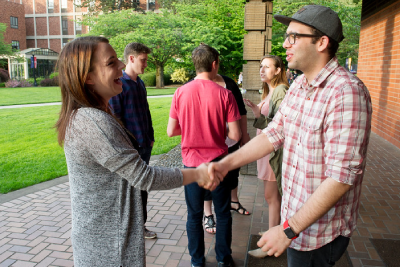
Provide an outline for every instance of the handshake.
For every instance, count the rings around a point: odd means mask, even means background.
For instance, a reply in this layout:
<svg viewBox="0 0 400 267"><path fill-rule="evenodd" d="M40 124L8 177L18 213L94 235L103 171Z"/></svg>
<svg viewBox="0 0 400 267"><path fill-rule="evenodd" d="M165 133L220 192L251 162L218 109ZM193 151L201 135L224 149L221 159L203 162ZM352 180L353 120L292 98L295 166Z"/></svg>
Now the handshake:
<svg viewBox="0 0 400 267"><path fill-rule="evenodd" d="M212 162L208 163L203 163L193 170L196 172L196 177L197 177L196 181L200 187L202 187L207 190L213 191L223 180L224 178L227 174L229 170L229 169L219 162Z"/></svg>

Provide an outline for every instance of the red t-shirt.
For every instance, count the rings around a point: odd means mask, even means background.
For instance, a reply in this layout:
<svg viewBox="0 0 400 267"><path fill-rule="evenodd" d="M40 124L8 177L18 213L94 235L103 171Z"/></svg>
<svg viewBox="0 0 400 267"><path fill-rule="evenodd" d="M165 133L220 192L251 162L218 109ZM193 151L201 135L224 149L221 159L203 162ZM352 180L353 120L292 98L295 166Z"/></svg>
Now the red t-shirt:
<svg viewBox="0 0 400 267"><path fill-rule="evenodd" d="M170 113L170 117L177 120L180 124L182 139L181 145L182 151L183 165L190 167L196 167L205 162L209 162L219 156L226 155L228 151L228 147L225 143L225 139L227 135L226 123L236 121L241 118L234 96L230 91L209 80L196 79L177 89L172 100Z"/></svg>

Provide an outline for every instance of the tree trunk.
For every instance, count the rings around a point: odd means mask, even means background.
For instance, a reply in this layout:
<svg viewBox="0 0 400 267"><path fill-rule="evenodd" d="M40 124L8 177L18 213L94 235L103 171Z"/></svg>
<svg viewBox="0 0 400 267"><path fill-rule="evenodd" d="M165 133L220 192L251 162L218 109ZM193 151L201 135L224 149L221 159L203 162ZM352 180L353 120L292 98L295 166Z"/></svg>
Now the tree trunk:
<svg viewBox="0 0 400 267"><path fill-rule="evenodd" d="M156 88L164 88L164 66L162 65L157 65L156 68Z"/></svg>

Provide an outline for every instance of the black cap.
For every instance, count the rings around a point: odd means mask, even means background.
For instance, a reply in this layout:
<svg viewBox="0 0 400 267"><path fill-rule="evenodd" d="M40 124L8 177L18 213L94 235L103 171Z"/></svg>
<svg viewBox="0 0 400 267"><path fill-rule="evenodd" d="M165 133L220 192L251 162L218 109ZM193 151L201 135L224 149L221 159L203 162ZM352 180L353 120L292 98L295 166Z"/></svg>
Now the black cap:
<svg viewBox="0 0 400 267"><path fill-rule="evenodd" d="M341 21L336 12L328 7L317 5L308 5L303 7L292 16L291 18L286 16L280 15L275 15L274 18L279 22L286 25L289 25L291 21L296 21L301 23L312 27L320 31L324 34L331 38L339 43L344 39Z"/></svg>

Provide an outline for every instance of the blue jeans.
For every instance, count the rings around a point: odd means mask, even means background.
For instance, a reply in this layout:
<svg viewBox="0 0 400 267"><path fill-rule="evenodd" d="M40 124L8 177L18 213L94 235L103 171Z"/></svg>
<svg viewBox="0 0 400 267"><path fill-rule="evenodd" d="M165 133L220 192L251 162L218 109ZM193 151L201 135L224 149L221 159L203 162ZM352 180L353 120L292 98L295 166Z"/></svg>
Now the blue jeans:
<svg viewBox="0 0 400 267"><path fill-rule="evenodd" d="M204 197L206 190L198 186L197 182L185 186L185 196L188 212L186 228L187 226L188 244L189 252L192 258L191 263L196 266L203 266L205 263L205 256L204 231L202 226L204 202ZM215 190L211 192L217 221L215 250L216 254L216 258L218 262L230 263L232 259L231 255L232 229L232 220L230 210L230 197L231 191L228 179L224 179Z"/></svg>
<svg viewBox="0 0 400 267"><path fill-rule="evenodd" d="M350 238L342 236L339 236L331 242L318 249L310 251L298 251L291 248L287 248L287 253L288 267L313 267L311 266L319 267L323 267L334 266L335 262L339 260L346 250L348 246Z"/></svg>
<svg viewBox="0 0 400 267"><path fill-rule="evenodd" d="M138 152L142 160L146 162L147 165L149 165L149 161L151 156L152 147L140 147L138 150ZM144 223L146 223L147 219L147 210L148 192L146 191L141 191L142 205L143 211Z"/></svg>

